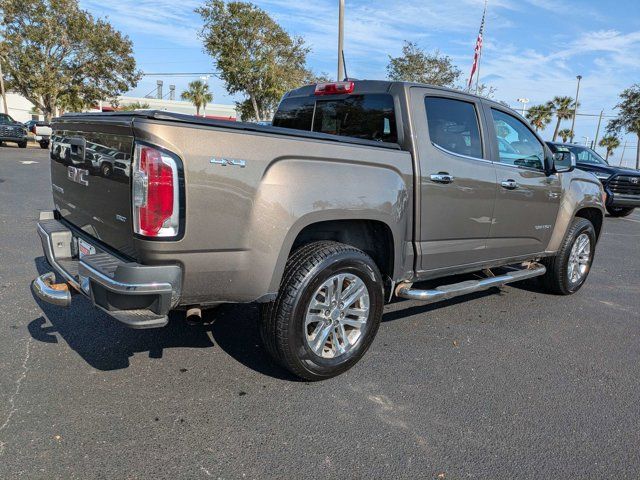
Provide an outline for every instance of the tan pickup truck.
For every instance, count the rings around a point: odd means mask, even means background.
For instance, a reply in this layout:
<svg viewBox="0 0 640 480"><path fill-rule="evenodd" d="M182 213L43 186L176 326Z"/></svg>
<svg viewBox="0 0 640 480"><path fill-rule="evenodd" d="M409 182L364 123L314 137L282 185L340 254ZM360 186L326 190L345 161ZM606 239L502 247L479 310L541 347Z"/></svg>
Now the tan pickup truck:
<svg viewBox="0 0 640 480"><path fill-rule="evenodd" d="M334 376L353 366L371 345L381 320L384 304L395 296L433 302L538 276L552 293L569 295L580 289L589 273L604 217L603 188L593 175L575 170L575 157L566 151L553 154L519 114L489 100L447 89L398 82L362 81L309 85L285 95L270 126L215 121L157 111L68 115L54 121L51 150L51 176L55 211L42 213L37 229L52 271L34 280L34 290L41 299L62 306L70 305L73 291L89 297L96 306L133 328L164 327L172 310L205 310L224 303L261 303L260 331L266 348L276 361L298 376L315 381ZM108 173L92 164L94 145L101 145L100 156L113 156ZM422 290L416 282L438 279L440 287ZM472 274L470 280L451 280L451 275Z"/></svg>

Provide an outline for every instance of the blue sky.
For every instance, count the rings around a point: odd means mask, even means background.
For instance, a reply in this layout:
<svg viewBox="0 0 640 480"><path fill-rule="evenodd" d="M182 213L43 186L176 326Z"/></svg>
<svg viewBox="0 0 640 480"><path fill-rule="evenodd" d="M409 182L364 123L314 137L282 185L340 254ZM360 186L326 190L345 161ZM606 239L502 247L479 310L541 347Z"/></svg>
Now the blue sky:
<svg viewBox="0 0 640 480"><path fill-rule="evenodd" d="M555 95L575 95L577 74L583 75L580 98L583 113L598 114L603 108L606 114L612 114L619 92L640 80L640 4L637 0L605 1L583 0L489 0L481 76L481 81L496 88L496 98L517 107L516 98L528 97L532 104L545 102ZM388 56L399 54L403 40L414 41L427 50L437 50L452 57L464 74L468 76L483 6L483 0L434 1L346 0L346 34L345 44L348 72L351 77L376 79L385 78ZM202 23L193 10L204 2L200 0L80 0L81 6L97 16L108 17L113 24L132 39L139 68L145 72L214 72L211 59L203 52L197 33ZM292 1L288 0L254 0L255 4L266 10L290 33L304 37L311 49L309 64L315 71L335 74L337 58L337 0ZM597 124L596 117L577 117L576 138L594 137ZM214 77L209 80L217 103L232 103L236 98L230 97L219 80ZM130 94L143 96L155 88L156 77L145 77ZM164 76L165 85L175 83L179 93L193 78ZM630 164L634 152L627 150L624 164ZM635 145L638 139L629 136L629 143ZM618 151L615 156L618 162L622 152Z"/></svg>

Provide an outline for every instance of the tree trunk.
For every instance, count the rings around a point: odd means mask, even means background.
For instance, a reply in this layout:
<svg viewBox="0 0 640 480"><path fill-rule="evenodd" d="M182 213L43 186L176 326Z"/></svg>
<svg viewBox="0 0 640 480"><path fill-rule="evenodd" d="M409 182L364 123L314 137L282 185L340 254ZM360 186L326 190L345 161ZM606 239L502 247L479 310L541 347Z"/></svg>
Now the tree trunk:
<svg viewBox="0 0 640 480"><path fill-rule="evenodd" d="M200 116L200 105L196 105L196 107L197 111L196 116Z"/></svg>
<svg viewBox="0 0 640 480"><path fill-rule="evenodd" d="M605 161L608 161L608 159L610 155L610 151L611 150L607 149L606 154Z"/></svg>
<svg viewBox="0 0 640 480"><path fill-rule="evenodd" d="M640 169L640 132L639 134L638 132L637 137L638 135L637 148L636 165L636 169Z"/></svg>
<svg viewBox="0 0 640 480"><path fill-rule="evenodd" d="M556 142L558 135L561 123L561 121L560 117L558 117L557 122L553 136L553 142Z"/></svg>
<svg viewBox="0 0 640 480"><path fill-rule="evenodd" d="M258 107L257 102L254 96L252 95L250 95L250 99L252 103L254 110L255 115L256 117L256 121L258 121L258 122L262 120L261 117L260 112Z"/></svg>

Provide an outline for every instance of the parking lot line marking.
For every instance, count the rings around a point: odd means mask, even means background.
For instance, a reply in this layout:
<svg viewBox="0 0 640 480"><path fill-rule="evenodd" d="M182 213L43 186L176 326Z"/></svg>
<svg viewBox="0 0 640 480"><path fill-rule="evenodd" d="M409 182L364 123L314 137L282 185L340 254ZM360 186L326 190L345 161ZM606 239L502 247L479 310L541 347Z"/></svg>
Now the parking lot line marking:
<svg viewBox="0 0 640 480"><path fill-rule="evenodd" d="M40 162L35 161L21 161L22 164L27 165L36 164Z"/></svg>
<svg viewBox="0 0 640 480"><path fill-rule="evenodd" d="M640 220L631 219L627 218L623 218L622 220L628 221L636 223L640 223Z"/></svg>

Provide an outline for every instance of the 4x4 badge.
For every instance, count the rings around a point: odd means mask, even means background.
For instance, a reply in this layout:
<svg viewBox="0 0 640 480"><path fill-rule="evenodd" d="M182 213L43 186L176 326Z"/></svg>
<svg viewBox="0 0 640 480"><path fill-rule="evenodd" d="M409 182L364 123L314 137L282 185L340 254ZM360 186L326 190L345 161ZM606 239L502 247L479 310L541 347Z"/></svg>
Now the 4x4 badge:
<svg viewBox="0 0 640 480"><path fill-rule="evenodd" d="M241 168L245 168L247 163L243 160L229 159L222 158L218 159L214 157L214 158L210 160L210 163L219 165L224 166L236 166Z"/></svg>

